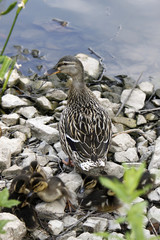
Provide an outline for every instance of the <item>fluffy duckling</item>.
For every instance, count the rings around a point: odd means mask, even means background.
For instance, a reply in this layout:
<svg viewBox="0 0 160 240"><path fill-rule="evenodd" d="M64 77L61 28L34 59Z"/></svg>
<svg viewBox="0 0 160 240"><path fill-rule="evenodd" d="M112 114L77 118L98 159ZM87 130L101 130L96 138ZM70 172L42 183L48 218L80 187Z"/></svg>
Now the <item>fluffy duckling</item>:
<svg viewBox="0 0 160 240"><path fill-rule="evenodd" d="M96 97L92 92L86 85L84 79L84 69L82 64L76 57L70 56L66 56L61 58L54 68L48 71L48 75L59 73L67 74L71 79L68 96L68 101L66 109L62 112L59 124L60 139L62 148L72 161L77 170L83 173L90 175L98 175L98 172L102 171L106 165L107 157L108 150L110 145L112 132L111 127L111 121L106 110L102 106Z"/></svg>
<svg viewBox="0 0 160 240"><path fill-rule="evenodd" d="M11 209L12 213L14 214L21 220L25 223L26 227L29 231L31 231L38 227L38 221L36 213L34 209L30 203L30 198L29 200L28 195L30 192L30 186L29 177L25 175L20 175L16 177L15 177L12 182L9 191L10 194L9 199L15 199L21 202L19 204Z"/></svg>
<svg viewBox="0 0 160 240"><path fill-rule="evenodd" d="M32 190L38 195L40 199L46 202L52 202L61 198L61 197L65 197L67 199L69 198L69 194L68 190L65 185L60 178L59 178L55 176L49 179L49 181L48 181L45 179L43 177L40 173L34 173L31 177L30 181Z"/></svg>
<svg viewBox="0 0 160 240"><path fill-rule="evenodd" d="M39 163L37 162L39 161L34 160L36 161L32 161L29 166L23 168L22 173L23 175L23 173L28 175L29 176L30 176L34 173L40 173L43 177L43 178L47 179L46 175L43 170Z"/></svg>

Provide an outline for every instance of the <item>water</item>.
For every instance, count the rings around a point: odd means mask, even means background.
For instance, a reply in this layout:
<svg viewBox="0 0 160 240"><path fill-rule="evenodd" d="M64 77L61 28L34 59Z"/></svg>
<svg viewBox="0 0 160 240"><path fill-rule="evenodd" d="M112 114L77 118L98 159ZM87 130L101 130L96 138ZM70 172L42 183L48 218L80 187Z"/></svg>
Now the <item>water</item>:
<svg viewBox="0 0 160 240"><path fill-rule="evenodd" d="M106 67L106 74L110 76L125 74L137 79L139 75L143 72L142 80L152 81L158 87L160 87L160 30L159 26L160 18L160 0L125 0L121 1L117 0L94 0L90 1L80 0L29 0L25 8L21 13L16 24L14 31L6 50L5 54L11 56L17 54L17 50L13 45L22 45L22 50L27 47L30 51L33 49L39 49L42 59L33 58L31 54L22 56L28 59L20 59L18 62L22 64L21 71L26 75L30 74L29 69L36 71L40 76L47 69L54 65L60 57L70 54L73 55L82 52L90 55L88 48L89 46L102 57ZM7 15L0 18L0 47L1 49L10 28L11 22L16 11L14 11ZM3 0L0 4L0 10L4 9L13 1L9 0ZM52 20L54 18L61 19L70 23L65 27ZM39 71L35 66L43 64L43 68Z"/></svg>

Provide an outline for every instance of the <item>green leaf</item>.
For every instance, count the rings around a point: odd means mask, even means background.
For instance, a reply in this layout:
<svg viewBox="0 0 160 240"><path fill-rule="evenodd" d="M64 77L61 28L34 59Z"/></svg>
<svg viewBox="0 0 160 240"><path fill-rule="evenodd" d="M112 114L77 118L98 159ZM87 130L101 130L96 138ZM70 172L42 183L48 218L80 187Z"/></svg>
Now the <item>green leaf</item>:
<svg viewBox="0 0 160 240"><path fill-rule="evenodd" d="M0 13L0 17L2 15L6 15L7 14L14 9L17 3L17 2L18 1L14 2L4 11Z"/></svg>
<svg viewBox="0 0 160 240"><path fill-rule="evenodd" d="M5 56L0 56L0 64L2 64L1 68L0 69L0 80L3 80L5 75L7 72L13 60L9 57Z"/></svg>
<svg viewBox="0 0 160 240"><path fill-rule="evenodd" d="M4 234L5 232L3 229L3 228L6 224L7 223L11 220L0 220L0 234Z"/></svg>
<svg viewBox="0 0 160 240"><path fill-rule="evenodd" d="M12 200L8 200L9 194L8 189L6 188L4 189L0 192L0 207L5 207L10 208L19 204L20 202L16 200L10 199Z"/></svg>

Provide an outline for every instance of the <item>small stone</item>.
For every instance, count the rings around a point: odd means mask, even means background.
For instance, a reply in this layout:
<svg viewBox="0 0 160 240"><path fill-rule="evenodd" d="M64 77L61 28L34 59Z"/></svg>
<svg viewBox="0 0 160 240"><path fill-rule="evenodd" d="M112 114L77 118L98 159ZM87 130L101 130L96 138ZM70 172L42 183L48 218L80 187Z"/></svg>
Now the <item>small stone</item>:
<svg viewBox="0 0 160 240"><path fill-rule="evenodd" d="M37 239L37 235L39 240L46 240L50 238L50 236L46 231L41 228L40 229L36 229L32 232L34 239Z"/></svg>
<svg viewBox="0 0 160 240"><path fill-rule="evenodd" d="M0 190L3 190L6 186L6 181L2 180L0 180Z"/></svg>
<svg viewBox="0 0 160 240"><path fill-rule="evenodd" d="M0 139L0 143L1 149L10 149L8 150L12 153L11 154L15 155L21 152L23 147L23 142L22 140L18 138L14 138L10 139L6 137L2 136Z"/></svg>
<svg viewBox="0 0 160 240"><path fill-rule="evenodd" d="M63 160L68 159L68 155L62 150L59 150L61 151L57 153L59 154L57 154L60 159Z"/></svg>
<svg viewBox="0 0 160 240"><path fill-rule="evenodd" d="M125 104L125 106L129 106L134 108L136 110L142 109L144 106L146 95L144 92L137 88L135 88L132 93L128 100ZM127 89L123 90L123 91L121 95L121 103L123 103L127 98L131 91L131 89Z"/></svg>
<svg viewBox="0 0 160 240"><path fill-rule="evenodd" d="M77 240L76 235L76 231L71 231L59 237L58 240L75 240L76 239Z"/></svg>
<svg viewBox="0 0 160 240"><path fill-rule="evenodd" d="M114 111L112 112L117 113L118 110L120 106L120 104L114 103L113 104L110 100L109 102L109 99L105 98L100 98L98 99L104 108L109 114L110 111Z"/></svg>
<svg viewBox="0 0 160 240"><path fill-rule="evenodd" d="M63 92L64 91L57 89L55 89L51 91L46 94L46 97L50 100L62 101L66 99L67 98L67 94Z"/></svg>
<svg viewBox="0 0 160 240"><path fill-rule="evenodd" d="M22 168L18 166L15 164L10 167L6 169L2 172L2 176L6 177L7 179L11 179L20 174L22 169Z"/></svg>
<svg viewBox="0 0 160 240"><path fill-rule="evenodd" d="M137 124L138 126L141 125L148 123L147 122L144 116L139 114L137 117Z"/></svg>
<svg viewBox="0 0 160 240"><path fill-rule="evenodd" d="M136 126L136 120L131 118L121 117L113 117L112 120L113 121L117 123L120 123L130 128L135 128Z"/></svg>
<svg viewBox="0 0 160 240"><path fill-rule="evenodd" d="M11 94L7 94L3 96L2 97L2 107L5 108L11 108L9 109L15 108L20 106L24 106L28 105L28 103L17 96Z"/></svg>
<svg viewBox="0 0 160 240"><path fill-rule="evenodd" d="M17 71L17 69L13 69L13 70L9 78L8 83L8 87L13 87L11 86L17 85L18 82L20 78L20 76ZM6 77L6 76L8 73L4 76Z"/></svg>
<svg viewBox="0 0 160 240"><path fill-rule="evenodd" d="M104 170L109 176L115 176L120 179L123 175L124 174L124 170L123 166L120 165L113 162L108 162L110 161L106 162L106 164Z"/></svg>
<svg viewBox="0 0 160 240"><path fill-rule="evenodd" d="M16 138L22 139L20 140L23 142L25 142L27 138L27 137L24 133L17 131L13 133L13 137Z"/></svg>
<svg viewBox="0 0 160 240"><path fill-rule="evenodd" d="M57 235L64 230L64 225L62 221L56 220L51 220L48 222L48 226L54 235Z"/></svg>
<svg viewBox="0 0 160 240"><path fill-rule="evenodd" d="M125 107L124 112L125 115L129 118L133 119L135 116L135 109L131 107Z"/></svg>
<svg viewBox="0 0 160 240"><path fill-rule="evenodd" d="M113 232L114 231L121 230L121 227L119 223L114 219L112 220L108 220L108 230Z"/></svg>
<svg viewBox="0 0 160 240"><path fill-rule="evenodd" d="M116 162L122 162L120 163L125 162L136 162L140 159L138 157L136 148L129 148L125 151L119 152L115 152L115 153L114 157Z"/></svg>
<svg viewBox="0 0 160 240"><path fill-rule="evenodd" d="M97 90L93 91L93 93L97 98L101 98L101 92L99 91L95 91Z"/></svg>
<svg viewBox="0 0 160 240"><path fill-rule="evenodd" d="M63 219L64 227L66 228L76 223L77 221L77 217L75 216L69 216L71 215L64 217Z"/></svg>
<svg viewBox="0 0 160 240"><path fill-rule="evenodd" d="M3 234L0 234L0 239L3 240L22 240L22 239L26 234L27 231L26 230L25 224L21 221L14 215L9 213L7 213L3 212L5 213L0 213L0 221L3 220L10 220L3 228L3 230L7 233Z"/></svg>
<svg viewBox="0 0 160 240"><path fill-rule="evenodd" d="M157 89L155 93L158 98L160 98L160 89Z"/></svg>
<svg viewBox="0 0 160 240"><path fill-rule="evenodd" d="M42 109L49 110L53 110L53 107L51 103L45 96L40 96L42 97L37 98L37 103Z"/></svg>
<svg viewBox="0 0 160 240"><path fill-rule="evenodd" d="M87 232L93 233L94 232L104 232L106 229L108 225L108 220L103 218L97 217L90 217L84 222L83 227L84 231Z"/></svg>
<svg viewBox="0 0 160 240"><path fill-rule="evenodd" d="M157 188L148 194L148 199L151 201L160 202L160 187Z"/></svg>
<svg viewBox="0 0 160 240"><path fill-rule="evenodd" d="M160 105L160 99L156 99L152 100L152 104L153 102L155 106L159 107Z"/></svg>
<svg viewBox="0 0 160 240"><path fill-rule="evenodd" d="M152 113L149 113L145 115L146 120L149 121L153 121L158 120L158 116Z"/></svg>
<svg viewBox="0 0 160 240"><path fill-rule="evenodd" d="M119 233L112 232L114 233L110 233L108 237L108 240L112 240L125 239L123 234Z"/></svg>
<svg viewBox="0 0 160 240"><path fill-rule="evenodd" d="M31 53L34 58L38 58L40 53L40 51L36 49L33 49L31 52Z"/></svg>
<svg viewBox="0 0 160 240"><path fill-rule="evenodd" d="M122 134L116 134L118 135L112 138L112 142L110 147L110 151L113 152L121 151L125 151L129 148L135 147L136 142L135 141L135 140L131 138L129 134L125 133L120 133Z"/></svg>
<svg viewBox="0 0 160 240"><path fill-rule="evenodd" d="M149 220L151 220L152 223L160 223L160 217L159 219L160 213L160 209L154 206L150 208L148 212L148 216Z"/></svg>
<svg viewBox="0 0 160 240"><path fill-rule="evenodd" d="M23 116L28 119L36 117L38 114L38 113L37 109L33 106L30 106L26 107L22 107L16 112L22 115Z"/></svg>
<svg viewBox="0 0 160 240"><path fill-rule="evenodd" d="M159 169L160 167L160 160L159 162L160 158L159 160L160 154L160 137L158 137L155 142L155 147L153 155L148 168L150 169L154 168Z"/></svg>
<svg viewBox="0 0 160 240"><path fill-rule="evenodd" d="M26 123L27 123L27 125L31 127L33 135L39 139L42 140L44 140L49 143L54 143L58 141L59 139L59 131L57 129L53 128L48 125L44 125L52 119L52 117L35 117L37 118L28 119Z"/></svg>
<svg viewBox="0 0 160 240"><path fill-rule="evenodd" d="M71 173L66 174L68 173L61 173L59 176L61 179L65 184L68 188L69 189L72 191L76 191L76 189L82 185L83 181L81 177L78 173L74 172L69 172Z"/></svg>
<svg viewBox="0 0 160 240"><path fill-rule="evenodd" d="M90 232L86 232L84 233L83 233L76 238L79 240L102 240L103 238L99 236L97 236L94 234L88 233Z"/></svg>
<svg viewBox="0 0 160 240"><path fill-rule="evenodd" d="M4 145L0 145L1 146L0 149L0 171L1 171L10 167L11 163L11 150L6 147L5 148L5 143ZM2 138L1 136L0 140Z"/></svg>
<svg viewBox="0 0 160 240"><path fill-rule="evenodd" d="M54 144L54 147L57 152L60 152L62 149L61 144L62 143L58 142Z"/></svg>
<svg viewBox="0 0 160 240"><path fill-rule="evenodd" d="M154 174L155 176L155 183L156 185L160 185L160 169L153 168L149 170L151 174Z"/></svg>
<svg viewBox="0 0 160 240"><path fill-rule="evenodd" d="M145 82L142 82L138 85L139 89L140 89L149 96L153 93L154 88L153 84L147 81L143 81Z"/></svg>
<svg viewBox="0 0 160 240"><path fill-rule="evenodd" d="M6 114L2 115L2 118L1 118L4 123L8 126L12 126L17 124L19 119L19 115L15 113L11 113L13 114Z"/></svg>
<svg viewBox="0 0 160 240"><path fill-rule="evenodd" d="M150 138L152 141L155 141L157 136L156 135L156 131L154 130L149 130L145 132L146 137Z"/></svg>
<svg viewBox="0 0 160 240"><path fill-rule="evenodd" d="M105 91L107 92L103 92L102 95L103 97L109 99L111 102L116 103L120 103L120 95L116 94L118 93L111 92Z"/></svg>

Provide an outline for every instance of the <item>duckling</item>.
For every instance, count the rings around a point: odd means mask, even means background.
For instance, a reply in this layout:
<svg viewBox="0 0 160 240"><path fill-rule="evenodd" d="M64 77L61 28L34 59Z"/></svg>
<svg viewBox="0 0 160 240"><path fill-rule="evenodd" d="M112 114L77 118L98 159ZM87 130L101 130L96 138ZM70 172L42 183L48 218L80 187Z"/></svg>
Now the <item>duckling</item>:
<svg viewBox="0 0 160 240"><path fill-rule="evenodd" d="M31 204L30 205L30 200L28 196L28 195L30 192L30 184L29 177L25 175L20 175L16 177L15 177L12 182L9 191L9 199L15 199L21 202L16 206L11 209L12 213L14 214L21 220L25 223L26 227L30 232L39 226L37 216L35 210Z"/></svg>
<svg viewBox="0 0 160 240"><path fill-rule="evenodd" d="M46 175L38 162L39 161L34 160L36 161L32 161L29 166L23 168L22 171L22 175L23 173L28 175L29 176L33 175L31 174L38 172L36 173L40 173L43 177L43 178L47 179Z"/></svg>
<svg viewBox="0 0 160 240"><path fill-rule="evenodd" d="M103 108L101 104L96 97L92 92L86 85L84 81L84 69L82 64L76 57L70 56L66 56L61 58L54 68L48 71L48 75L54 74L61 73L68 75L72 80L69 87L68 100L67 106L62 113L60 118L59 127L60 139L63 151L68 155L70 160L72 160L75 167L78 171L90 175L99 175L99 171L103 170L106 164L107 160L107 155L111 140L112 131L111 126L111 121L107 111Z"/></svg>
<svg viewBox="0 0 160 240"><path fill-rule="evenodd" d="M61 198L64 197L67 199L69 198L69 192L65 185L60 178L59 178L55 176L49 179L49 181L48 181L45 179L43 177L40 173L34 173L31 177L30 181L32 190L38 195L40 199L46 202L52 202Z"/></svg>

